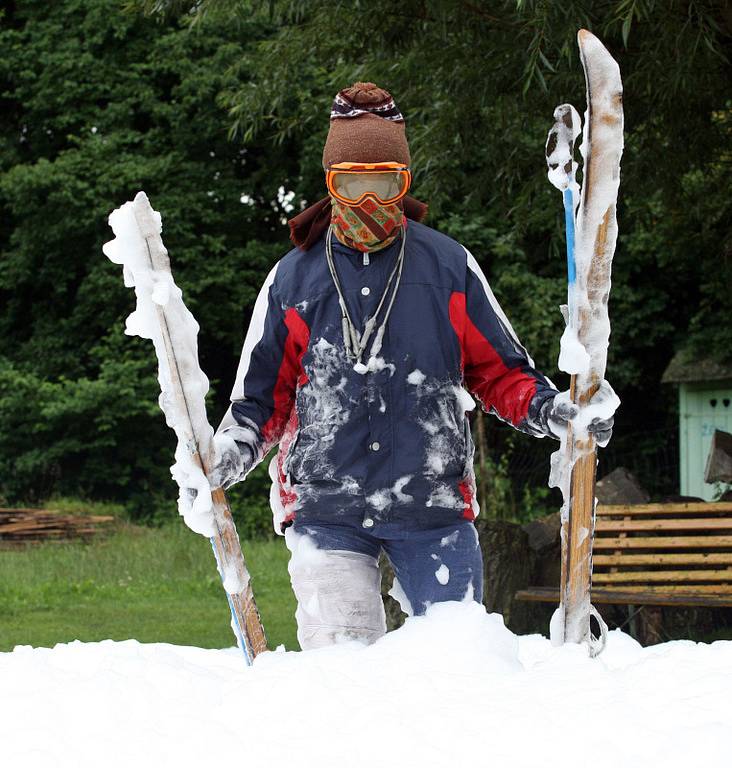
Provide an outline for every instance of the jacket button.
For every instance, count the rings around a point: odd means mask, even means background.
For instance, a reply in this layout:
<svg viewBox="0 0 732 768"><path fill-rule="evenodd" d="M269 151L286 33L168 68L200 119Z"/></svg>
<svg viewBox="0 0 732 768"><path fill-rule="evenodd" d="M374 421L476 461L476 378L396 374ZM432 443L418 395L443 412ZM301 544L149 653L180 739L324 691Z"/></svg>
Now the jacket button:
<svg viewBox="0 0 732 768"><path fill-rule="evenodd" d="M374 520L370 518L365 518L363 521L362 526L366 528L370 528L374 526Z"/></svg>
<svg viewBox="0 0 732 768"><path fill-rule="evenodd" d="M361 290L361 294L364 296L368 296L370 293L370 288L366 286L363 286Z"/></svg>
<svg viewBox="0 0 732 768"><path fill-rule="evenodd" d="M371 443L370 447L372 451L379 451L380 447L380 443L377 441L375 441Z"/></svg>

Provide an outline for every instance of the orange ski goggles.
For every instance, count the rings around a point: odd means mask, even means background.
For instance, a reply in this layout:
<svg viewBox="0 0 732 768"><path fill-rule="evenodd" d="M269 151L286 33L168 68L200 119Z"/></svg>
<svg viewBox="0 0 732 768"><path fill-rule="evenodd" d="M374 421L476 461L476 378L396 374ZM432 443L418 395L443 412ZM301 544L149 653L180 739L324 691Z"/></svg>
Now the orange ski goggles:
<svg viewBox="0 0 732 768"><path fill-rule="evenodd" d="M386 162L374 164L344 162L331 164L326 170L326 182L329 193L341 203L351 207L359 206L367 197L372 197L383 205L393 204L405 196L411 184L412 176L408 166L397 162Z"/></svg>

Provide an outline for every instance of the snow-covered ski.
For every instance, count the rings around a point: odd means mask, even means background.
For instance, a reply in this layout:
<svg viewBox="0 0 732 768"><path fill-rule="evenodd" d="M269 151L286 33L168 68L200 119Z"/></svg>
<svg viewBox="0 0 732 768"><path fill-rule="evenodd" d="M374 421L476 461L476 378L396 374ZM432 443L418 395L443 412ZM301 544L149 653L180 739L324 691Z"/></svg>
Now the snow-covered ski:
<svg viewBox="0 0 732 768"><path fill-rule="evenodd" d="M576 112L567 104L555 111L557 121L546 144L550 181L563 192L567 217L569 274L567 325L562 341L560 368L572 374L569 397L579 408L579 415L571 421L560 450L553 455L551 484L561 488L563 495L561 541L562 563L559 607L552 621L552 638L559 642L588 643L591 653L599 653L604 645L606 626L590 603L595 508L596 442L586 428L593 417L610 415L619 401L611 390L590 405L590 400L599 390L605 374L610 331L608 308L612 260L617 236L616 208L623 140L622 84L618 65L597 37L586 30L579 30L578 37L580 56L585 74L587 101L581 150L584 159L582 188L575 223L576 189L572 151L578 133ZM600 637L593 637L590 627L590 615L595 615L600 626Z"/></svg>
<svg viewBox="0 0 732 768"><path fill-rule="evenodd" d="M158 377L161 388L159 403L168 424L176 433L178 441L172 473L181 486L197 488L197 496L192 505L181 504L181 512L190 528L210 538L232 615L232 628L249 664L259 652L266 650L266 641L232 515L223 488L211 488L206 476L213 461L213 432L206 415L205 396L210 384L199 365L197 342L199 326L183 301L182 292L173 279L167 252L161 238L162 224L160 214L153 210L145 193L140 191L132 202L126 203L110 215L109 222L116 237L102 247L110 261L123 265L125 285L135 289L137 300L135 311L127 318L125 333L153 340L158 360Z"/></svg>

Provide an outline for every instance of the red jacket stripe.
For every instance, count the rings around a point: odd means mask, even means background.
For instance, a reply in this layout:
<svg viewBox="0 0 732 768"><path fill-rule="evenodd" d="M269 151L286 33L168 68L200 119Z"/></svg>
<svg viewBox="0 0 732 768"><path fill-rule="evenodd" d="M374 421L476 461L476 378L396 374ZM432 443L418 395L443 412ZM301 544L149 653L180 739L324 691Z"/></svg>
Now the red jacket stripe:
<svg viewBox="0 0 732 768"><path fill-rule="evenodd" d="M460 342L461 356L461 363L467 388L478 397L486 409L494 409L503 418L518 426L527 416L530 403L537 389L536 379L518 367L508 368L495 348L473 323L467 313L465 292L453 292L449 301L449 315L452 326Z"/></svg>
<svg viewBox="0 0 732 768"><path fill-rule="evenodd" d="M290 308L285 311L284 322L288 331L284 346L283 355L273 392L274 411L262 428L262 434L267 445L272 445L280 439L291 414L294 403L297 384L306 381L302 363L302 359L308 347L310 332L308 327L295 308Z"/></svg>

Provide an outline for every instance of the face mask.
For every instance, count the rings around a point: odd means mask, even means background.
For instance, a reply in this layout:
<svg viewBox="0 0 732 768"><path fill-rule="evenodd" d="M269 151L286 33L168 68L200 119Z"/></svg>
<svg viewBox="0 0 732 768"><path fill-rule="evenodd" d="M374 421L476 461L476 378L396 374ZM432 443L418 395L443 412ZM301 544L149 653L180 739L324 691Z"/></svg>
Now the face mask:
<svg viewBox="0 0 732 768"><path fill-rule="evenodd" d="M333 231L340 242L348 247L364 252L378 251L390 245L396 239L404 219L403 211L397 204L383 205L369 197L357 207L346 206L331 197Z"/></svg>

